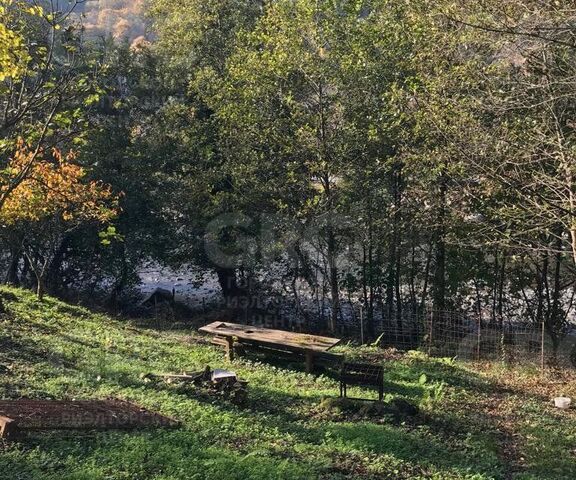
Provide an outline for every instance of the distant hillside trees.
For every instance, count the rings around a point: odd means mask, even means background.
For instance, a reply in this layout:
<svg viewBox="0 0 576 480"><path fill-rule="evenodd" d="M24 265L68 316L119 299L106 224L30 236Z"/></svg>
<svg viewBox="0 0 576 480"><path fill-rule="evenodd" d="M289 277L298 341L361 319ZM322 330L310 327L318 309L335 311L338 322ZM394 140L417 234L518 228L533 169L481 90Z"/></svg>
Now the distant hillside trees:
<svg viewBox="0 0 576 480"><path fill-rule="evenodd" d="M144 17L144 0L89 0L83 5L81 22L90 36L102 36L111 35L114 39L119 40L127 39L131 41L144 36L146 32Z"/></svg>

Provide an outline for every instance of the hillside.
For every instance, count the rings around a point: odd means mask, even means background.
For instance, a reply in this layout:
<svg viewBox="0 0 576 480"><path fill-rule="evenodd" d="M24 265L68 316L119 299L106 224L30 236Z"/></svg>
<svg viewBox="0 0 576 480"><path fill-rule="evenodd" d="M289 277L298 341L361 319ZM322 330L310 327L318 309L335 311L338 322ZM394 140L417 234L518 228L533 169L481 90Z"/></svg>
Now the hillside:
<svg viewBox="0 0 576 480"><path fill-rule="evenodd" d="M11 313L0 321L0 398L115 398L127 399L183 421L182 429L167 431L56 433L31 434L21 443L0 446L0 471L5 479L168 479L387 478L485 479L508 478L538 479L571 478L575 465L576 415L555 412L546 397L559 384L539 379L537 375L519 372L504 385L502 371L481 376L450 361L432 361L417 353L403 358L362 351L363 355L385 361L387 401L399 396L420 405L421 413L416 417L378 414L377 408L346 411L346 404L321 399L337 396L337 382L326 376L311 377L298 370L299 365L274 366L245 359L234 362L233 369L250 382L247 404L238 407L223 399L173 385L145 383L142 373L203 369L204 365L225 366L221 352L191 332L166 332L148 330L48 298L41 304L31 294L18 290L2 290ZM573 381L565 393L576 394ZM346 346L349 354L356 355L361 352ZM354 391L354 395L370 395L366 392Z"/></svg>
<svg viewBox="0 0 576 480"><path fill-rule="evenodd" d="M77 13L82 14L82 22L85 27L88 34L93 36L110 34L117 39L121 39L125 38L132 40L145 35L145 26L143 16L143 12L144 0L89 0L85 3L78 5L77 9Z"/></svg>

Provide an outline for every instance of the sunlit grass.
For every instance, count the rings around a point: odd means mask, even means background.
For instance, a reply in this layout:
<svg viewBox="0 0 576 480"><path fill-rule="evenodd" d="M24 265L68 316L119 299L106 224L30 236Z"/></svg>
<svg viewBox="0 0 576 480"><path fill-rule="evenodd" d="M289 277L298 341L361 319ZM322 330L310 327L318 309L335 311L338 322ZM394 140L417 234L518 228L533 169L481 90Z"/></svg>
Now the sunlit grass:
<svg viewBox="0 0 576 480"><path fill-rule="evenodd" d="M300 361L291 365L265 362L255 357L242 358L229 365L224 360L222 352L191 332L162 332L134 328L129 323L48 298L40 304L33 295L14 289L4 289L11 314L0 320L0 398L99 398L116 397L133 401L182 421L182 429L127 432L46 433L30 435L20 443L4 446L0 451L0 479L171 479L385 478L488 479L507 478L511 473L520 478L571 478L576 466L574 450L576 419L570 412L562 415L525 391L502 392L502 372L481 375L452 361L430 360L420 353L382 361L385 367L387 400L401 397L422 408L416 418L399 418L384 414L372 417L323 407L322 399L338 395L338 383L331 375L307 376ZM221 398L202 394L173 385L145 382L141 374L202 370L206 366L231 368L250 383L248 403L239 407ZM498 409L518 412L506 426L515 432L503 434ZM370 348L359 351L346 346L341 349L349 355L371 355ZM511 438L517 443L511 458L503 454ZM354 388L353 395L375 397L375 393Z"/></svg>

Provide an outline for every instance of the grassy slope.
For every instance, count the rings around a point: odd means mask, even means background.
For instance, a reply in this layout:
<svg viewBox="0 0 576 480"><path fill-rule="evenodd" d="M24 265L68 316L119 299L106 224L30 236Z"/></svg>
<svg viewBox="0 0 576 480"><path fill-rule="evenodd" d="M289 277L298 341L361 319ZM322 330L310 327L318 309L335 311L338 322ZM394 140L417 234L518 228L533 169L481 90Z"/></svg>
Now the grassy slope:
<svg viewBox="0 0 576 480"><path fill-rule="evenodd" d="M241 359L232 368L251 383L248 404L241 408L205 395L196 396L173 386L146 384L140 378L141 373L192 370L225 365L221 353L194 335L133 329L128 324L47 298L41 305L27 292L4 289L12 298L8 303L12 314L0 321L0 398L104 398L112 396L130 400L182 420L183 429L130 432L45 433L30 435L22 444L0 445L0 479L142 479L173 480L177 479L388 478L486 479L495 478L548 479L574 478L576 467L576 415L554 411L545 400L560 387L576 398L574 382L565 386L527 374L492 371L482 376L448 361L433 361L416 356L387 362L387 391L426 405L418 419L403 422L388 418L373 420L354 418L319 406L323 396L337 396L337 383L330 378L309 376L294 369L289 370ZM441 380L445 381L444 396L432 394ZM422 372L429 378L425 385L418 382Z"/></svg>

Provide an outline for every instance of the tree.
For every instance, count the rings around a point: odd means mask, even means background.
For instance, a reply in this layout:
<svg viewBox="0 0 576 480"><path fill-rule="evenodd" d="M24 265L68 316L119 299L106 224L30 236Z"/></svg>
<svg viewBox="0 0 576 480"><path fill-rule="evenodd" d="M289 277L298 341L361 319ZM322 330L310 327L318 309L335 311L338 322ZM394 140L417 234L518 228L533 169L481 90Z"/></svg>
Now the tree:
<svg viewBox="0 0 576 480"><path fill-rule="evenodd" d="M175 264L193 261L202 267L216 271L225 298L238 295L237 280L238 270L215 262L206 253L204 246L204 234L211 221L222 213L230 212L231 206L242 197L236 194L229 183L230 176L224 161L225 140L221 136L221 122L209 102L213 84L223 77L228 56L234 51L238 32L251 29L261 13L261 3L247 0L212 0L208 1L188 0L178 4L163 0L156 0L151 4L150 13L158 39L149 52L156 65L151 79L156 82L151 93L155 103L153 111L148 112L150 122L144 126L145 136L136 139L136 147L142 156L159 164L155 178L161 186L154 200L171 232L171 247L165 254Z"/></svg>
<svg viewBox="0 0 576 480"><path fill-rule="evenodd" d="M58 2L50 2L46 10L40 6L23 1L7 1L0 3L0 35L3 41L0 53L0 154L0 173L5 166L18 138L24 138L27 143L34 146L28 160L28 165L21 169L19 176L8 176L12 183L4 188L0 198L0 210L14 189L27 177L44 148L72 142L79 142L86 127L86 112L98 99L99 92L93 81L99 70L98 65L83 46L79 28L70 21L70 15L79 1L71 2L68 9L61 11Z"/></svg>
<svg viewBox="0 0 576 480"><path fill-rule="evenodd" d="M236 190L253 194L251 209L284 214L298 223L317 226L315 236L302 239L300 253L313 245L324 258L323 273L328 280L331 304L328 326L334 332L340 312L341 255L350 233L350 224L342 224L342 216L356 211L348 202L350 189L361 189L371 184L368 178L357 173L391 172L399 166L391 159L394 154L394 135L401 121L390 98L396 88L401 88L409 75L404 60L410 51L410 41L400 37L402 8L393 6L391 2L375 2L366 8L355 2L317 2L300 0L296 2L276 2L267 6L254 31L246 35L229 62L223 84L213 83L213 106L225 123L226 164ZM388 202L389 197L372 198L369 215L373 215L376 208L387 210L387 206L377 205L378 200ZM377 195L383 191L373 187L368 194Z"/></svg>
<svg viewBox="0 0 576 480"><path fill-rule="evenodd" d="M16 152L12 156L8 169L9 180L0 185L0 193L11 187L11 192L0 211L0 221L3 227L25 222L28 230L23 240L23 251L36 277L38 299L42 299L45 292L45 281L47 269L63 235L77 227L80 222L94 221L101 224L110 222L116 214L115 208L116 200L109 187L94 181L88 182L82 181L86 174L83 168L75 164L76 155L73 151L65 155L54 147L49 158L43 151L40 157L20 139ZM22 169L29 169L25 179L19 182L17 188L12 188L13 183L9 178L21 175ZM29 167L31 156L35 157L33 167Z"/></svg>
<svg viewBox="0 0 576 480"><path fill-rule="evenodd" d="M476 4L439 6L447 35L439 36L433 45L442 45L441 54L430 52L435 61L421 61L423 78L428 80L418 97L420 110L425 114L423 133L432 140L426 148L435 153L436 158L451 156L456 169L449 173L449 183L459 187L458 197L447 202L458 221L446 240L460 249L491 249L494 260L493 307L492 324L502 323L506 290L509 298L520 292L528 316L538 323L544 322L555 346L565 331L568 311L574 303L564 293L574 282L569 273L568 252L573 255L574 224L573 129L570 124L573 113L571 98L574 93L572 26L561 5L539 10L534 2L499 2L483 1ZM531 275L526 281L522 269L528 269ZM518 269L519 257L524 267Z"/></svg>
<svg viewBox="0 0 576 480"><path fill-rule="evenodd" d="M0 3L0 81L3 82L10 79L16 80L22 77L31 58L26 48L25 41L21 31L23 26L21 21L14 12L14 2L10 0L2 0ZM31 15L37 15L42 13L42 10L35 7L29 7L27 11Z"/></svg>
<svg viewBox="0 0 576 480"><path fill-rule="evenodd" d="M0 4L0 36L2 40L0 51L0 217L6 219L15 212L7 213L6 206L12 211L14 202L11 198L32 175L38 175L37 164L46 165L45 153L53 148L68 149L73 145L81 145L88 130L88 119L90 111L98 102L101 91L95 81L99 74L101 65L98 59L84 43L80 26L72 21L72 14L79 1L67 2L66 8L62 9L62 2L33 3L17 0L6 0ZM18 259L21 255L19 227L12 223L2 223L3 236L12 242L9 246L11 267L6 278L16 276ZM26 145L26 155L22 154L22 147Z"/></svg>

